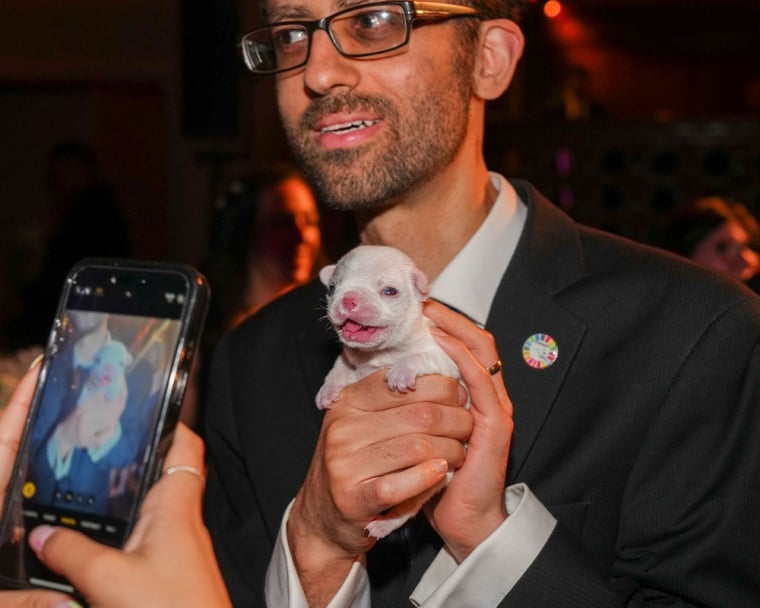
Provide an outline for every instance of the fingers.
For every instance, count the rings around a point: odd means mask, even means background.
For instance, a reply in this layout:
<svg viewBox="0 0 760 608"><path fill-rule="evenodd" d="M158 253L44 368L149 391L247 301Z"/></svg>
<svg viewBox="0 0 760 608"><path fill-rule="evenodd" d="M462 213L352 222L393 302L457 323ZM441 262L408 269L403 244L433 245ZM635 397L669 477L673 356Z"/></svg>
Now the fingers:
<svg viewBox="0 0 760 608"><path fill-rule="evenodd" d="M3 496L11 475L16 455L28 414L39 372L39 366L37 361L26 373L17 386L8 403L0 415L0 497Z"/></svg>
<svg viewBox="0 0 760 608"><path fill-rule="evenodd" d="M27 418L39 372L39 364L30 367L24 375L15 389L8 403L0 416L0 445L5 446L17 447Z"/></svg>
<svg viewBox="0 0 760 608"><path fill-rule="evenodd" d="M90 539L79 532L65 528L42 525L33 529L29 535L29 545L41 561L52 570L68 579L74 587L83 590L95 588L105 580L113 579L119 572L119 565L122 557L119 551Z"/></svg>
<svg viewBox="0 0 760 608"><path fill-rule="evenodd" d="M29 544L42 562L54 571L64 576L88 597L105 598L102 580L110 580L116 587L122 574L128 578L141 569L129 557L130 553L144 553L150 535L150 546L162 545L176 547L183 542L189 545L196 541L202 522L200 514L204 479L186 471L196 469L203 472L203 442L198 436L180 423L176 430L174 440L165 460L166 467L182 467L182 470L170 475L164 475L146 496L136 528L126 544L123 552L96 542L73 530L42 525L33 529L29 536ZM180 552L188 555L189 549Z"/></svg>
<svg viewBox="0 0 760 608"><path fill-rule="evenodd" d="M373 511L379 513L417 496L437 485L445 476L449 469L448 462L444 459L436 458L416 465L405 470L386 475L380 479L368 482L364 489L364 499L368 505L372 506Z"/></svg>
<svg viewBox="0 0 760 608"><path fill-rule="evenodd" d="M180 422L177 426L172 444L167 454L164 464L166 468L173 466L184 465L188 465L203 470L204 464L204 445L201 438L184 424Z"/></svg>
<svg viewBox="0 0 760 608"><path fill-rule="evenodd" d="M31 590L27 591L7 591L3 590L0 594L0 608L51 608L70 607L79 606L70 597L56 592Z"/></svg>
<svg viewBox="0 0 760 608"><path fill-rule="evenodd" d="M179 528L197 531L202 528L201 508L202 496L205 486L204 445L200 437L180 422L176 429L172 444L166 456L163 469L164 473L159 480L151 489L144 499L139 520L133 532L125 545L127 553L138 548L153 526L159 526L159 534L170 536Z"/></svg>
<svg viewBox="0 0 760 608"><path fill-rule="evenodd" d="M499 358L493 336L487 331L475 325L464 317L435 301L429 301L425 307L425 314L435 322L433 333L440 345L456 363L469 390L472 401L482 407L487 407L494 402L494 395L498 400L499 406L506 408L508 414L512 416L512 405L505 390L501 370L492 375L488 370Z"/></svg>
<svg viewBox="0 0 760 608"><path fill-rule="evenodd" d="M499 358L492 335L457 313L436 301L428 301L425 306L425 315L434 321L435 325L446 333L456 337L469 349L483 368L488 368Z"/></svg>
<svg viewBox="0 0 760 608"><path fill-rule="evenodd" d="M368 411L393 410L400 405L423 401L445 405L458 406L463 405L467 395L459 393L458 383L453 379L438 375L423 376L417 379L415 390L404 392L396 391L388 388L385 378L386 370L381 370L345 387L342 392L340 400L334 404L333 408L339 407L347 403L356 409Z"/></svg>

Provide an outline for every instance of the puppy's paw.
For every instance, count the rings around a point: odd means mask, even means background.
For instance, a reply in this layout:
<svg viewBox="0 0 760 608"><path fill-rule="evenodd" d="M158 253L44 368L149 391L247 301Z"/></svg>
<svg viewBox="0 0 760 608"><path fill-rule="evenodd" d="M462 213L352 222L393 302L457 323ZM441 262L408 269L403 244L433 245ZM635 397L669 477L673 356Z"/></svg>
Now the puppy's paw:
<svg viewBox="0 0 760 608"><path fill-rule="evenodd" d="M408 518L397 518L395 519L376 519L369 522L365 528L369 535L377 539L381 539L387 536L396 529L403 525Z"/></svg>
<svg viewBox="0 0 760 608"><path fill-rule="evenodd" d="M335 401L337 401L340 393L343 388L343 386L337 384L325 383L319 390L316 397L316 405L320 410L329 409Z"/></svg>
<svg viewBox="0 0 760 608"><path fill-rule="evenodd" d="M392 390L396 390L400 392L406 392L414 389L416 383L417 373L411 367L400 364L394 366L388 370L385 377L388 387Z"/></svg>

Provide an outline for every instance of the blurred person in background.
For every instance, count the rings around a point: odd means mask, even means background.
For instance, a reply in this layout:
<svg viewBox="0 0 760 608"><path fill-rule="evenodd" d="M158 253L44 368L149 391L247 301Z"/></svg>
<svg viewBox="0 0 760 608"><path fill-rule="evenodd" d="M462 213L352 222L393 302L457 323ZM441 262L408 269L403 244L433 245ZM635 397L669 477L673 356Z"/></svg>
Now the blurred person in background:
<svg viewBox="0 0 760 608"><path fill-rule="evenodd" d="M760 271L760 225L744 204L724 197L712 196L699 199L688 205L675 211L670 217L665 228L663 245L667 249L746 283L751 281Z"/></svg>
<svg viewBox="0 0 760 608"><path fill-rule="evenodd" d="M228 181L216 202L212 222L209 252L205 265L205 271L215 291L207 326L210 330L223 332L278 295L312 278L324 261L317 203L312 191L298 171L287 164L278 164L245 173Z"/></svg>
<svg viewBox="0 0 760 608"><path fill-rule="evenodd" d="M214 291L204 332L202 349L194 364L194 368L183 405L183 422L199 430L204 408L201 399L205 391L206 366L219 339L224 333L279 295L310 280L328 260L323 248L319 209L314 194L298 170L286 163L278 163L251 170L245 170L225 183L215 205L212 219L209 250L203 269Z"/></svg>
<svg viewBox="0 0 760 608"><path fill-rule="evenodd" d="M6 347L11 351L24 347L43 345L47 338L56 308L59 294L68 271L79 260L87 256L131 257L132 249L128 226L123 212L111 186L107 184L102 174L97 156L92 147L80 140L68 139L55 144L48 153L45 180L50 202L44 228L45 238L40 266L32 279L22 287L19 296L19 313L9 321L4 331Z"/></svg>

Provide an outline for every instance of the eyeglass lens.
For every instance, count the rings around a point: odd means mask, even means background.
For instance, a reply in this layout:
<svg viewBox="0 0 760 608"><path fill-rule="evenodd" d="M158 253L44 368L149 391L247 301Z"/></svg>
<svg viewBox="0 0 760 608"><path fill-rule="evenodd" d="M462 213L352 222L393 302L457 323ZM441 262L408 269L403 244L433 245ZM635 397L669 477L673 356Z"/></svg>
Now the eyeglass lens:
<svg viewBox="0 0 760 608"><path fill-rule="evenodd" d="M360 7L337 13L318 22L304 23L282 23L259 29L246 36L243 41L246 62L253 71L279 71L303 65L307 61L313 29L325 29L338 50L346 56L362 56L376 54L392 50L404 44L407 38L407 18L401 6L391 4Z"/></svg>

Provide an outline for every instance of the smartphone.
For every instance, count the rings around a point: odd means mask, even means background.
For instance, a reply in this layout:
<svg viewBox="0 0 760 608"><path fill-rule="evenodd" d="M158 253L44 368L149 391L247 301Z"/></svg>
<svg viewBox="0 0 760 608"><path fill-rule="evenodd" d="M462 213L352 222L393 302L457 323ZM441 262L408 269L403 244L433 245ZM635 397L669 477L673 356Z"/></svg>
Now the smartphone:
<svg viewBox="0 0 760 608"><path fill-rule="evenodd" d="M12 587L44 587L76 593L71 584L42 565L27 545L28 531L43 523L75 529L100 542L121 548L137 520L142 499L161 473L163 460L178 420L185 387L205 319L210 292L206 279L195 269L186 265L113 259L89 258L75 265L66 278L46 348L38 382L10 483L4 501L0 532L0 583Z"/></svg>

